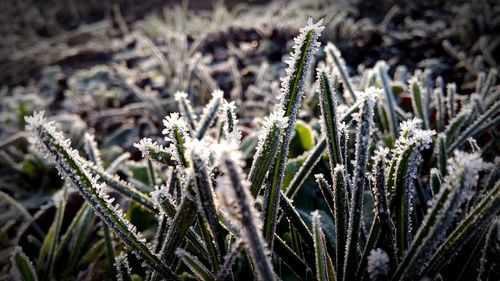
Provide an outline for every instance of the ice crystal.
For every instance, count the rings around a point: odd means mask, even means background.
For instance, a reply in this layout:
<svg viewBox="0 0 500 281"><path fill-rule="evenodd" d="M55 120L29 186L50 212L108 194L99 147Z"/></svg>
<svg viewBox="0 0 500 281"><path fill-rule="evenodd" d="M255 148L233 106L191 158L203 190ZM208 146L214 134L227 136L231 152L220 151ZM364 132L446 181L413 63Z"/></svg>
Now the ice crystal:
<svg viewBox="0 0 500 281"><path fill-rule="evenodd" d="M114 265L116 269L117 279L119 281L129 280L132 275L132 270L129 264L127 256L125 252L121 252L118 256L115 257L115 263Z"/></svg>
<svg viewBox="0 0 500 281"><path fill-rule="evenodd" d="M321 20L315 24L310 17L306 26L300 29L300 34L294 38L294 43L293 50L290 54L290 58L286 59L285 62L288 66L286 70L286 75L281 78L281 90L278 98L279 104L276 110L280 109L280 108L286 111L286 105L289 101L290 86L291 79L297 79L295 73L299 67L298 62L302 54L302 48L309 32L313 32L310 40L309 49L305 50L306 56L304 62L303 67L308 73L312 60L312 56L320 46L318 39L324 29L323 20ZM299 82L302 85L305 83L305 77L307 77L307 73L304 74ZM303 94L303 90L297 94L301 97ZM292 111L296 112L299 109L295 107ZM298 89L304 89L299 84Z"/></svg>
<svg viewBox="0 0 500 281"><path fill-rule="evenodd" d="M230 143L233 142L239 144L241 139L242 133L237 127L238 123L238 120L235 113L236 109L235 102L227 102L225 99L222 106L221 121L223 124L223 129L225 136L226 141Z"/></svg>
<svg viewBox="0 0 500 281"><path fill-rule="evenodd" d="M368 272L371 280L385 280L389 271L389 258L385 251L379 248L370 251L370 255L368 257Z"/></svg>

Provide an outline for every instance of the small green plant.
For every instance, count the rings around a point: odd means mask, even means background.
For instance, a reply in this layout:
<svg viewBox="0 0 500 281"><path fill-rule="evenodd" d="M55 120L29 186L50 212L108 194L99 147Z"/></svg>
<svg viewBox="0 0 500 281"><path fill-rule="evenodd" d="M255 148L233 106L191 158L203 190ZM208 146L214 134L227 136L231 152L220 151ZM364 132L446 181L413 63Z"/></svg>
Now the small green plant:
<svg viewBox="0 0 500 281"><path fill-rule="evenodd" d="M454 85L431 87L427 77L418 72L402 86L391 79L387 63L381 62L363 72L359 84L351 81L340 53L331 42L325 48L327 59L316 71L317 82L308 88L308 80L323 28L322 23L309 21L296 38L275 108L262 122L252 163L246 167L239 149L243 132L238 129L237 106L225 99L223 91L215 90L200 116L196 115L186 93L178 92L175 96L180 112L165 116L163 133L165 142L144 138L135 144L148 163L148 172L155 190L148 194L137 183L124 181L102 166L97 146L90 136L85 137L87 159L71 147L70 142L41 111L26 119L26 127L36 148L55 165L68 187L76 189L86 201L65 232L61 233L65 194L59 202L53 225L45 236L36 268L19 247L12 254L12 264L23 280L50 280L56 263L60 265L62 253L69 250L72 263L81 257L78 251L94 223L93 213L99 218L104 237L100 247L106 247L110 272L119 280L132 280L135 274L146 280L172 280L192 278L203 280L237 280L253 278L260 280L411 280L447 278L456 265L463 265L465 248L474 250L469 263L480 263L479 271L472 267L465 267L459 278L474 274L484 281L498 263L498 252L490 249L498 232L498 217L500 209L500 185L497 165L486 161L486 151L474 145L474 139L494 132L500 121L498 91L494 92L489 82L481 82L471 104L466 97L458 96ZM301 107L307 108L302 99L318 99L321 135L315 146L301 157L294 177L288 170L296 159L288 159ZM156 224L156 235L143 234L123 215L123 198L153 217ZM326 208L307 214L291 201L306 188L319 190ZM411 99L410 111L406 112L401 101L405 98ZM167 177L158 175L164 165L169 167ZM304 184L308 178L316 178L317 185ZM403 87L406 97L399 94L398 87ZM341 92L333 85L340 84L345 91ZM62 273L58 278L70 278Z"/></svg>

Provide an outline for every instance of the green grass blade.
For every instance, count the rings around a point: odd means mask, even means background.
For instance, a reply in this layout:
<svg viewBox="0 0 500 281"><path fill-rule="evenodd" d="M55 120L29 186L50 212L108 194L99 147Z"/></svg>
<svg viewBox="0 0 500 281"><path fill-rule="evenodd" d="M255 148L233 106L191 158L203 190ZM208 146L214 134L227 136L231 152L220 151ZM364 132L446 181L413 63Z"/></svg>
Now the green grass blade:
<svg viewBox="0 0 500 281"><path fill-rule="evenodd" d="M304 260L300 257L278 236L275 236L275 242L274 253L302 280L309 280L312 275L312 271L310 267L306 264Z"/></svg>
<svg viewBox="0 0 500 281"><path fill-rule="evenodd" d="M11 255L11 261L13 268L15 268L17 274L19 274L20 280L27 281L36 281L38 280L36 272L34 267L32 263L23 251L21 247L17 246L14 250Z"/></svg>
<svg viewBox="0 0 500 281"><path fill-rule="evenodd" d="M447 101L446 103L448 115L448 119L451 120L454 116L455 118L456 110L456 89L457 87L455 83L449 83L446 88L447 90Z"/></svg>
<svg viewBox="0 0 500 281"><path fill-rule="evenodd" d="M320 99L321 117L322 115L321 122L322 132L327 141L327 145L330 158L329 159L330 167L332 171L337 164L343 164L339 133L339 126L337 114L337 101L335 97L335 93L331 85L331 79L326 72L324 68L318 71L318 76L317 80L319 81L320 89L319 95Z"/></svg>
<svg viewBox="0 0 500 281"><path fill-rule="evenodd" d="M330 277L327 265L327 260L326 243L324 235L321 228L321 224L319 212L315 211L316 212L312 212L312 225L313 229L314 251L315 255L316 275L317 280L324 281L330 280L334 280L334 277Z"/></svg>
<svg viewBox="0 0 500 281"><path fill-rule="evenodd" d="M42 250L47 244L47 255L42 257L43 261L42 263L44 266L43 272L43 276L42 280L49 280L52 278L53 274L54 261L59 241L62 224L66 205L67 193L67 188L65 185L63 188L63 194L61 198L58 197L57 208L53 222L50 228L49 233L43 243ZM43 251L40 252L43 253Z"/></svg>
<svg viewBox="0 0 500 281"><path fill-rule="evenodd" d="M369 156L370 142L370 137L372 129L375 100L373 93L369 91L364 97L363 103L360 109L360 115L358 118L358 125L356 137L355 164L352 185L351 201L349 211L349 224L347 233L347 237L345 257L345 262L343 268L343 280L351 280L354 276L356 270L357 258L356 260L359 233L361 229L361 214L364 185L365 180L364 175Z"/></svg>
<svg viewBox="0 0 500 281"><path fill-rule="evenodd" d="M194 114L192 106L190 101L189 101L187 93L178 91L180 92L175 93L174 97L178 104L179 109L182 116L186 119L190 129L190 131L192 131L196 130L198 124L197 123L197 116Z"/></svg>
<svg viewBox="0 0 500 281"><path fill-rule="evenodd" d="M424 107L422 99L422 90L421 92L422 87L419 82L417 77L415 76L409 80L409 86L412 100L412 104L413 110L415 116L423 121L424 128L427 129L430 127L427 118L425 118L424 111Z"/></svg>
<svg viewBox="0 0 500 281"><path fill-rule="evenodd" d="M188 252L180 248L179 247L176 251L176 255L180 257L183 262L189 267L192 272L196 275L197 279L204 281L214 281L216 280L214 275L203 265L199 259Z"/></svg>
<svg viewBox="0 0 500 281"><path fill-rule="evenodd" d="M223 101L223 91L217 90L212 93L212 98L203 110L203 113L198 124L195 135L195 138L201 140L207 131L212 125L217 117L221 106Z"/></svg>
<svg viewBox="0 0 500 281"><path fill-rule="evenodd" d="M240 157L236 155L234 150L221 151L218 163L225 176L219 179L217 187L217 195L226 211L231 215L233 223L241 227L241 234L247 250L249 253L256 272L256 275L259 280L276 280L272 267L270 258L261 232L259 228L260 223L258 214L254 207L253 198L249 192L248 187L248 182L244 181L245 177L239 165ZM236 205L236 210L233 209Z"/></svg>
<svg viewBox="0 0 500 281"><path fill-rule="evenodd" d="M134 227L122 217L119 208L112 207L110 197L102 190L106 187L98 183L95 178L91 175L86 164L80 160L81 158L75 150L70 147L69 140L65 140L64 136L60 132L56 131L54 123L46 121L42 112L26 118L28 124L27 129L38 149L54 162L60 173L64 177L66 181L74 186L91 206L99 217L114 230L119 238L131 248L155 270L159 271L163 276L175 279L177 278L168 267L161 263L159 259L151 252L143 239L137 233Z"/></svg>
<svg viewBox="0 0 500 281"><path fill-rule="evenodd" d="M198 205L198 211L202 214L204 222L208 225L210 240L205 243L215 243L216 252L214 257L212 255L212 261L214 268L218 270L221 262L220 258L225 255L226 251L225 246L225 236L219 223L217 212L214 201L214 193L206 162L207 161L202 159L196 151L192 156L193 169L196 194Z"/></svg>
<svg viewBox="0 0 500 281"><path fill-rule="evenodd" d="M397 139L399 133L397 116L396 115L396 109L395 98L391 87L389 84L389 78L387 73L388 67L385 62L379 62L376 67L378 75L383 87L385 99L385 104L384 102L386 112L388 113L390 129L393 139Z"/></svg>
<svg viewBox="0 0 500 281"><path fill-rule="evenodd" d="M319 161L327 146L326 139L322 138L316 145L312 150L286 189L286 195L290 198L294 197L306 178L310 175L311 172L314 167ZM350 107L348 111L339 119L339 122L346 122L351 118L352 114L358 111L360 106L363 102L358 102Z"/></svg>
<svg viewBox="0 0 500 281"><path fill-rule="evenodd" d="M106 245L106 249L109 265L109 276L110 274L112 280L116 280L116 271L114 265L116 261L115 258L115 252L112 238L109 227L105 224L104 223L102 227L103 229Z"/></svg>
<svg viewBox="0 0 500 281"><path fill-rule="evenodd" d="M305 243L309 248L313 249L313 238L312 234L307 226L293 205L291 201L287 198L285 194L281 194L282 198L280 201L280 206L282 211L285 216L295 228L299 233Z"/></svg>
<svg viewBox="0 0 500 281"><path fill-rule="evenodd" d="M161 164L165 164L172 165L173 163L172 157L170 151L161 145L149 138L144 138L139 141L139 143L134 143L134 147L138 148L141 152L143 157Z"/></svg>
<svg viewBox="0 0 500 281"><path fill-rule="evenodd" d="M263 213L264 229L264 237L272 251L273 246L274 234L276 229L278 214L278 209L284 174L287 162L289 146L294 132L295 122L302 98L304 94L305 82L311 67L312 58L319 46L318 38L321 32L324 28L321 21L315 24L310 19L308 25L300 30L300 34L295 39L294 51L292 52L291 59L287 61L288 65L286 72L287 75L282 79L282 86L280 100L276 110L284 110L284 116L288 118L288 124L285 131L285 135L270 173L270 182L266 189L264 201Z"/></svg>
<svg viewBox="0 0 500 281"><path fill-rule="evenodd" d="M147 195L142 192L133 184L129 182L125 181L121 179L117 176L109 173L103 169L85 160L80 160L86 164L90 172L96 176L109 187L133 200L143 206L150 211L155 212L155 208L153 203Z"/></svg>
<svg viewBox="0 0 500 281"><path fill-rule="evenodd" d="M86 208L83 213L81 218L78 222L72 235L68 245L69 253L67 260L68 264L65 270L65 274L70 275L72 271L78 262L81 253L92 231L94 223L95 217L94 213L90 208Z"/></svg>
<svg viewBox="0 0 500 281"><path fill-rule="evenodd" d="M347 69L344 61L342 57L340 52L336 46L329 41L325 49L326 54L328 63L332 63L335 65L335 69L339 73L343 83L353 101L356 101L356 96L353 89L352 85L349 80L349 77L347 73Z"/></svg>
<svg viewBox="0 0 500 281"><path fill-rule="evenodd" d="M172 266L175 258L175 252L178 247L185 239L186 234L195 221L198 208L198 204L188 196L185 196L182 201L178 208L178 211L173 219L171 224L166 235L165 241L162 247L160 252L162 263L168 266Z"/></svg>
<svg viewBox="0 0 500 281"><path fill-rule="evenodd" d="M473 137L479 134L484 132L484 129L491 129L482 127L480 125L486 122L492 117L499 113L500 107L500 100L492 105L487 111L482 114L469 126L447 147L447 153L451 153L455 149L460 147L469 137Z"/></svg>
<svg viewBox="0 0 500 281"><path fill-rule="evenodd" d="M493 189L484 196L484 197L476 206L460 223L439 247L430 259L429 261L421 270L420 276L426 276L433 279L439 271L449 260L449 258L459 251L474 234L483 229L482 226L485 226L490 223L500 210L500 183L497 183Z"/></svg>
<svg viewBox="0 0 500 281"><path fill-rule="evenodd" d="M269 117L265 117L262 127L258 137L259 141L249 174L248 179L251 185L250 188L252 196L256 197L260 192L270 167L276 157L282 138L283 131L287 124L287 118L282 116L282 112L272 113Z"/></svg>

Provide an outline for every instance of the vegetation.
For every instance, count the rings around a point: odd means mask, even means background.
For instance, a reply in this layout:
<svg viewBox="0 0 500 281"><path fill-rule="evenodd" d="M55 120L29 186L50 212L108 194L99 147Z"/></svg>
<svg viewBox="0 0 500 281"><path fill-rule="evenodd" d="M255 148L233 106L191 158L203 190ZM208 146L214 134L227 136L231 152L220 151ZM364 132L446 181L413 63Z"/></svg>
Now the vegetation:
<svg viewBox="0 0 500 281"><path fill-rule="evenodd" d="M14 170L33 177L33 181L11 180L17 191L7 188L0 193L7 214L2 220L1 238L5 240L12 228L18 232L14 248L10 249L9 275L20 280L112 279L121 280L418 280L496 280L500 275L498 234L500 230L500 190L497 129L500 124L500 86L496 83L497 69L477 70L474 91L463 95L455 83L446 83L442 77L432 78L430 68L410 72L381 60L369 67L359 68L359 75L350 75L341 51L334 42L320 43L326 29L322 20L310 20L298 31L282 77L277 101L258 94L258 89L276 89L276 81L267 81L265 70L258 70L254 91L242 92L238 70L232 70L233 92L222 91L202 60L200 55L179 54L190 61L164 56L161 50L143 34L132 35L172 85L169 99L165 100L152 88L141 89L133 79L138 71L118 64L108 68L95 67L68 80L90 96L71 95L72 103L60 107L90 104L91 110L107 114L104 124L95 113L89 129L80 119L62 114L54 115L21 106L23 98L18 98L16 124L21 132L0 143L0 147L26 146L29 151L21 156L12 149L1 152L0 156ZM16 199L26 186L41 179L41 189L51 186L60 186L46 206ZM201 83L210 96L193 94L193 83ZM140 102L121 107L126 91ZM268 113L251 125L257 111ZM29 212L30 204L41 210L35 217ZM98 144L93 133L106 134ZM162 85L163 76L150 76ZM25 131L30 144L21 144ZM19 215L24 226L15 229ZM166 62L176 59L175 69ZM54 166L63 182L54 176ZM115 102L116 108L106 109ZM22 165L15 162L22 157Z"/></svg>

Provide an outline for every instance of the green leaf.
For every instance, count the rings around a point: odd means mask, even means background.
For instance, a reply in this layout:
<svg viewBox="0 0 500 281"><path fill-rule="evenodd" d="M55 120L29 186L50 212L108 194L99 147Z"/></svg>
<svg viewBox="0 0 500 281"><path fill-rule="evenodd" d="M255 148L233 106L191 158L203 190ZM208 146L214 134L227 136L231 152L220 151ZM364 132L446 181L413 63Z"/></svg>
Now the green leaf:
<svg viewBox="0 0 500 281"><path fill-rule="evenodd" d="M310 72L312 58L316 51L319 44L317 40L323 28L321 21L314 25L310 19L307 26L301 29L301 34L296 38L295 42L294 51L289 62L289 66L286 70L287 74L282 81L282 88L279 105L277 106L277 110L284 110L284 116L288 118L288 124L286 129L284 138L274 163L271 167L270 171L270 180L267 186L264 198L263 216L264 224L264 237L272 251L273 246L274 234L276 229L278 214L278 209L282 187L284 174L288 158L289 148L295 126L296 117L304 94L305 83L309 70Z"/></svg>
<svg viewBox="0 0 500 281"><path fill-rule="evenodd" d="M459 251L474 234L482 230L484 226L490 223L500 210L500 183L497 183L493 189L484 196L484 197L468 215L461 222L439 247L426 265L422 268L420 276L426 276L432 279L457 251Z"/></svg>
<svg viewBox="0 0 500 281"><path fill-rule="evenodd" d="M198 210L200 214L202 214L203 227L207 227L209 238L206 242L207 246L211 248L209 245L215 245L215 251L211 253L211 261L215 269L218 270L221 262L220 258L225 255L226 251L225 246L225 236L219 223L217 212L214 201L214 193L209 174L209 171L205 162L197 153L193 153L192 158L196 196L198 204Z"/></svg>
<svg viewBox="0 0 500 281"><path fill-rule="evenodd" d="M423 120L424 124L424 128L428 129L430 127L427 118L425 118L423 101L422 100L421 90L421 86L419 83L418 78L415 76L409 80L409 86L412 100L412 104L413 110L415 117L419 118L419 119Z"/></svg>
<svg viewBox="0 0 500 281"><path fill-rule="evenodd" d="M314 134L312 128L304 122L298 120L295 125L295 132L290 144L289 154L288 158L294 158L313 148L315 144Z"/></svg>
<svg viewBox="0 0 500 281"><path fill-rule="evenodd" d="M286 195L292 199L297 193L297 192L305 180L309 175L314 167L319 161L325 150L327 146L327 141L323 137L317 144L314 149L312 149L308 156L288 186L286 190ZM358 102L350 107L348 111L339 119L339 122L344 122L348 121L351 117L353 113L357 112L362 102Z"/></svg>
<svg viewBox="0 0 500 281"><path fill-rule="evenodd" d="M252 165L248 177L248 179L251 184L250 188L252 196L257 196L261 190L270 166L271 166L277 154L282 138L283 131L287 124L287 118L283 117L278 114L271 114L270 116L265 118L259 135L259 139L256 151L253 157Z"/></svg>
<svg viewBox="0 0 500 281"><path fill-rule="evenodd" d="M320 86L320 100L322 133L326 138L329 156L330 169L333 170L337 164L344 164L341 150L340 139L339 124L337 114L337 101L335 97L336 94L331 85L332 83L330 78L324 69L320 69L318 75L318 79Z"/></svg>
<svg viewBox="0 0 500 281"><path fill-rule="evenodd" d="M205 281L214 281L216 280L214 275L202 264L198 258L192 255L186 251L180 248L179 247L176 251L176 255L180 257L182 261L186 264L197 277L199 279Z"/></svg>
<svg viewBox="0 0 500 281"><path fill-rule="evenodd" d="M389 84L389 78L387 73L388 67L386 63L382 61L378 63L376 67L378 72L378 75L383 87L385 99L385 104L384 102L386 112L388 113L390 129L393 139L397 139L399 131L398 126L398 122L396 114L396 107L394 95L391 88Z"/></svg>
<svg viewBox="0 0 500 281"><path fill-rule="evenodd" d="M373 122L373 118L375 101L375 97L372 92L367 92L364 98L359 117L356 138L355 161L350 205L349 210L349 225L347 235L344 270L343 274L344 280L350 280L355 277L357 252L359 232L361 231L361 214L363 203L363 193L365 180L364 175L369 158L369 154Z"/></svg>
<svg viewBox="0 0 500 281"><path fill-rule="evenodd" d="M353 88L350 82L345 63L338 48L332 43L329 41L325 49L326 54L328 63L333 63L341 78L344 86L347 90L353 101L356 101L356 96L354 92Z"/></svg>
<svg viewBox="0 0 500 281"><path fill-rule="evenodd" d="M18 245L14 250L11 255L11 261L12 265L20 275L23 281L36 281L38 280L35 269L32 263L26 255Z"/></svg>
<svg viewBox="0 0 500 281"><path fill-rule="evenodd" d="M38 259L39 264L44 266L43 271L43 276L42 280L51 280L53 273L54 259L56 254L58 242L65 210L66 204L67 191L67 187L65 185L63 188L63 194L61 198L58 197L57 208L53 222L45 239L42 246L42 250L40 251L39 260Z"/></svg>
<svg viewBox="0 0 500 281"><path fill-rule="evenodd" d="M320 218L318 211L312 212L312 221L313 233L314 247L316 270L316 276L317 280L325 281L330 280L334 280L336 279L334 275L331 275L331 260L329 263L329 259L327 251L326 240L322 230Z"/></svg>
<svg viewBox="0 0 500 281"><path fill-rule="evenodd" d="M267 253L267 249L259 227L260 223L258 214L254 207L253 198L248 189L248 183L244 181L245 177L240 167L237 163L240 161L233 151L221 151L219 162L219 166L225 175L224 179L220 181L217 187L217 196L222 202L222 206L231 218L232 223L241 227L241 234L247 250L251 259L258 279L261 280L275 280L275 274L273 271L270 258Z"/></svg>
<svg viewBox="0 0 500 281"><path fill-rule="evenodd" d="M67 182L74 186L86 200L100 218L114 230L119 238L131 248L155 270L159 272L165 277L177 279L172 270L163 264L149 249L142 238L139 237L133 226L122 217L120 213L120 209L112 207L109 196L103 192L104 186L98 183L96 179L91 175L86 164L75 150L71 148L69 143L60 132L56 131L54 124L46 121L42 113L36 113L31 117L26 120L28 124L27 128L39 150L41 151L55 163L61 175L63 175Z"/></svg>
<svg viewBox="0 0 500 281"><path fill-rule="evenodd" d="M212 98L203 110L203 113L198 124L196 131L195 137L198 139L202 139L205 134L210 127L214 122L217 117L218 113L223 101L223 91L217 90L212 93Z"/></svg>

